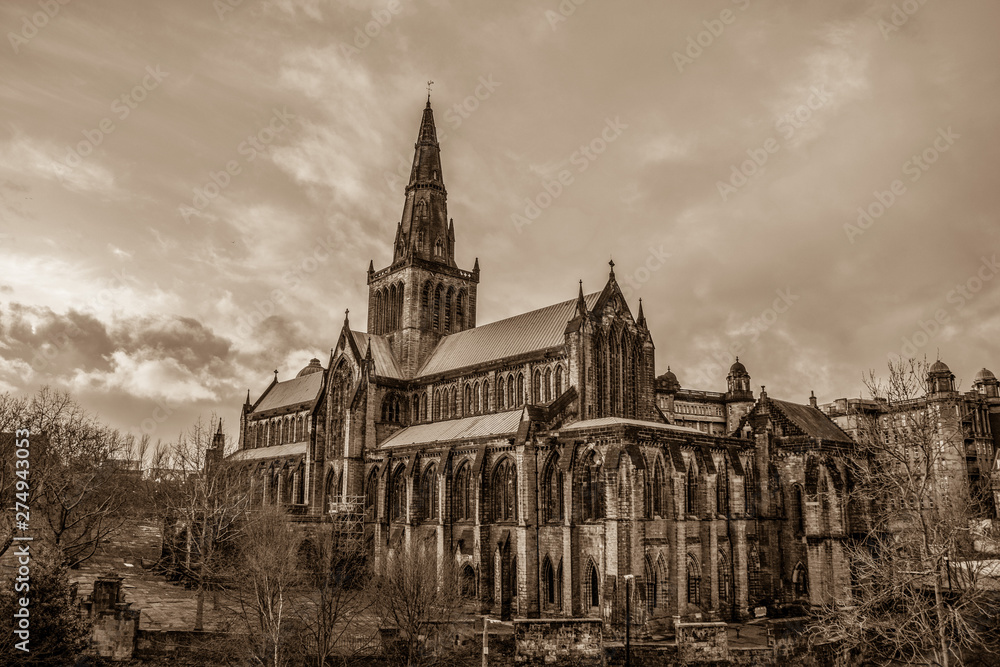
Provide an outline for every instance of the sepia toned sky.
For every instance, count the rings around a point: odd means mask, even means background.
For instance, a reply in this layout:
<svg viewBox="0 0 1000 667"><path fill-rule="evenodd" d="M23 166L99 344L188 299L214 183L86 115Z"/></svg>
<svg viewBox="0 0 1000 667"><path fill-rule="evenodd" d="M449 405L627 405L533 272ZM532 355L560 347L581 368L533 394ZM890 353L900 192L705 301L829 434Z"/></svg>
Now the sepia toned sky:
<svg viewBox="0 0 1000 667"><path fill-rule="evenodd" d="M685 387L722 391L735 353L772 396L804 402L813 389L821 402L862 393L861 374L897 354L947 361L965 390L983 365L1000 373L1000 222L996 200L1000 105L1000 10L994 2L704 0L618 3L576 0L490 3L433 1L194 0L164 2L17 0L0 3L0 388L25 393L45 384L65 388L117 426L170 441L199 415L220 414L232 431L248 389L255 399L277 371L286 380L315 356L326 362L348 308L354 329L366 325L367 265L387 266L429 79L461 267L481 261L480 324L575 297L579 278L588 292L603 288L612 258L634 314L641 297L656 346L657 373L672 367Z"/></svg>

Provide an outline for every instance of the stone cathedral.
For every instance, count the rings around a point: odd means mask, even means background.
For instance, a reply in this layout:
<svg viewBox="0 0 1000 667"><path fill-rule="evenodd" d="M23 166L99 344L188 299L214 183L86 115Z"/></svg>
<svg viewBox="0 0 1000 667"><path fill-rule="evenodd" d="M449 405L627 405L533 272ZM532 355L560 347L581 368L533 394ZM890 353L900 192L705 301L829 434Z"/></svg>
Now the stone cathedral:
<svg viewBox="0 0 1000 667"><path fill-rule="evenodd" d="M447 211L447 196L433 114L429 99L419 126L412 169L387 268L368 267L369 298L366 331L354 329L347 316L326 365L315 358L293 378L272 381L258 398L243 405L238 451L230 457L251 469L260 502L281 504L304 525L344 512L361 516L375 562L403 545L423 545L458 565L464 593L483 611L501 617L578 617L620 620L628 574L642 615L652 626L684 620L740 620L764 604L799 602L805 606L850 599L850 576L843 549L849 525L844 497L852 438L811 400L803 405L754 394L747 368L735 359L723 392L684 390L672 372L654 376L654 347L641 302L634 316L616 281L613 262L605 285L597 293L569 284L565 301L486 325L476 322L480 264L464 270L456 262L456 228Z"/></svg>

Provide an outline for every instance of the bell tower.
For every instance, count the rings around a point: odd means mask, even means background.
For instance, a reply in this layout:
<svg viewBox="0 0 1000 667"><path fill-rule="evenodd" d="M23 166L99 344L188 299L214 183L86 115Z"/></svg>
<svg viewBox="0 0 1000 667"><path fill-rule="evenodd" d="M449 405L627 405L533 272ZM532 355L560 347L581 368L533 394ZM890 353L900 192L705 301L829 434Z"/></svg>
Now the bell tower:
<svg viewBox="0 0 1000 667"><path fill-rule="evenodd" d="M414 147L415 153L409 181L404 191L405 199L393 246L393 261L388 267L375 272L373 261L369 264L368 275L369 294L368 333L387 336L404 376L413 378L442 336L475 327L479 266L477 258L472 271L458 269L455 259L455 224L447 215L447 192L444 185L439 146L429 94Z"/></svg>

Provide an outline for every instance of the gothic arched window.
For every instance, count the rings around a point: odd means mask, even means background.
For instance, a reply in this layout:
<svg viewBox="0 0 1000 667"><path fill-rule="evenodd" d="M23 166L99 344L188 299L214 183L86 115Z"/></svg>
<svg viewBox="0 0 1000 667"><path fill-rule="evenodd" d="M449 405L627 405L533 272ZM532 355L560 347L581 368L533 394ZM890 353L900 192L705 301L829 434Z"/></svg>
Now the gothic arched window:
<svg viewBox="0 0 1000 667"><path fill-rule="evenodd" d="M794 531L798 534L802 534L805 532L804 507L802 490L800 486L794 485L791 491L791 498L789 516L790 522Z"/></svg>
<svg viewBox="0 0 1000 667"><path fill-rule="evenodd" d="M796 564L793 574L794 593L796 597L808 597L808 574L804 565L800 562Z"/></svg>
<svg viewBox="0 0 1000 667"><path fill-rule="evenodd" d="M482 406L483 412L490 412L490 391L488 383L485 380L482 386Z"/></svg>
<svg viewBox="0 0 1000 667"><path fill-rule="evenodd" d="M432 323L432 328L436 330L440 329L442 321L442 303L444 292L444 288L442 284L438 284L435 289L434 296L433 316Z"/></svg>
<svg viewBox="0 0 1000 667"><path fill-rule="evenodd" d="M543 398L541 386L541 371L536 369L533 373L532 378L532 394L531 401L536 404L542 402Z"/></svg>
<svg viewBox="0 0 1000 667"><path fill-rule="evenodd" d="M547 554L543 560L542 569L542 600L545 605L554 606L557 600L555 572L550 559Z"/></svg>
<svg viewBox="0 0 1000 667"><path fill-rule="evenodd" d="M391 503L391 519L395 521L405 521L407 517L407 495L406 480L404 472L405 467L400 464L392 475L391 492L392 496Z"/></svg>
<svg viewBox="0 0 1000 667"><path fill-rule="evenodd" d="M516 377L516 405L520 406L525 403L525 398L524 377L523 373L518 373Z"/></svg>
<svg viewBox="0 0 1000 667"><path fill-rule="evenodd" d="M644 560L644 570L646 590L646 608L648 613L652 614L654 610L658 605L658 596L659 580L658 573L647 556Z"/></svg>
<svg viewBox="0 0 1000 667"><path fill-rule="evenodd" d="M444 245L441 239L439 239L435 242L434 249L434 257L440 257L443 255Z"/></svg>
<svg viewBox="0 0 1000 667"><path fill-rule="evenodd" d="M421 481L421 494L422 516L425 519L436 519L438 516L438 487L436 469L436 465L432 464L425 469Z"/></svg>
<svg viewBox="0 0 1000 667"><path fill-rule="evenodd" d="M497 381L497 409L502 411L505 407L505 391L504 393L505 382L503 377L500 377Z"/></svg>
<svg viewBox="0 0 1000 667"><path fill-rule="evenodd" d="M717 512L728 516L730 512L729 491L729 483L728 464L724 456L718 468L716 480L716 490Z"/></svg>
<svg viewBox="0 0 1000 667"><path fill-rule="evenodd" d="M687 559L687 603L695 605L701 605L701 569L699 564L693 555L688 554Z"/></svg>
<svg viewBox="0 0 1000 667"><path fill-rule="evenodd" d="M750 605L754 605L762 596L760 561L759 551L756 543L752 543L748 551L747 561L748 583L748 593Z"/></svg>
<svg viewBox="0 0 1000 667"><path fill-rule="evenodd" d="M378 487L378 469L373 467L367 478L364 491L365 497L365 506L366 514L370 514L369 519L374 519L375 510L377 501Z"/></svg>
<svg viewBox="0 0 1000 667"><path fill-rule="evenodd" d="M456 330L464 330L466 327L466 290L459 290L456 303L456 321L455 326Z"/></svg>
<svg viewBox="0 0 1000 667"><path fill-rule="evenodd" d="M516 521L516 468L512 459L508 457L503 459L495 468L492 478L493 521Z"/></svg>
<svg viewBox="0 0 1000 667"><path fill-rule="evenodd" d="M453 490L453 510L455 520L464 521L473 519L473 509L471 487L471 470L468 463L463 463L455 474Z"/></svg>
<svg viewBox="0 0 1000 667"><path fill-rule="evenodd" d="M688 465L686 487L686 513L696 515L700 514L698 505L699 495L699 476L696 462L692 458Z"/></svg>
<svg viewBox="0 0 1000 667"><path fill-rule="evenodd" d="M444 312L444 333L451 333L452 323L453 302L454 292L454 287L449 287L446 293Z"/></svg>
<svg viewBox="0 0 1000 667"><path fill-rule="evenodd" d="M601 478L601 467L596 458L595 454L592 449L577 468L577 484L583 519L588 520L603 518L603 486Z"/></svg>
<svg viewBox="0 0 1000 667"><path fill-rule="evenodd" d="M549 460L543 473L543 504L544 520L551 522L561 521L563 517L563 473L559 466L559 455L554 453Z"/></svg>
<svg viewBox="0 0 1000 667"><path fill-rule="evenodd" d="M583 601L591 608L600 607L600 585L598 569L592 560L589 560L584 581Z"/></svg>
<svg viewBox="0 0 1000 667"><path fill-rule="evenodd" d="M666 512L665 502L663 502L666 488L665 475L661 460L658 457L654 465L652 487L651 491L652 501L652 512L654 516L665 516Z"/></svg>
<svg viewBox="0 0 1000 667"><path fill-rule="evenodd" d="M555 395L556 397L560 396L563 392L563 370L561 365L556 367L555 376Z"/></svg>
<svg viewBox="0 0 1000 667"><path fill-rule="evenodd" d="M756 514L756 489L755 476L753 468L754 463L752 459L748 459L745 465L744 484L744 513L749 516Z"/></svg>
<svg viewBox="0 0 1000 667"><path fill-rule="evenodd" d="M543 383L544 387L544 402L549 402L553 399L552 392L552 373L550 368L546 368L544 375L544 379Z"/></svg>
<svg viewBox="0 0 1000 667"><path fill-rule="evenodd" d="M725 552L719 551L719 558L717 566L718 570L718 587L719 607L725 615L728 612L727 607L731 604L732 596L733 576L729 560Z"/></svg>

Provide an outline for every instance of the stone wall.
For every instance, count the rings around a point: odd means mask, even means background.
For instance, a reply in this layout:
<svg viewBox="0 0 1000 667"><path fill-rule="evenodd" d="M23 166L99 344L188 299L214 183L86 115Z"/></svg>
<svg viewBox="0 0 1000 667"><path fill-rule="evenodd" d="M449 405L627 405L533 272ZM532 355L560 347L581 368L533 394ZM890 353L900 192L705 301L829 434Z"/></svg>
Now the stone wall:
<svg viewBox="0 0 1000 667"><path fill-rule="evenodd" d="M603 654L602 621L597 619L520 619L514 621L515 663L521 665L571 665L580 667L602 665Z"/></svg>
<svg viewBox="0 0 1000 667"><path fill-rule="evenodd" d="M728 659L729 655L727 629L726 623L720 622L710 622L708 623L679 623L675 625L678 653L680 660L685 663L690 662L694 663L701 662L724 661Z"/></svg>

